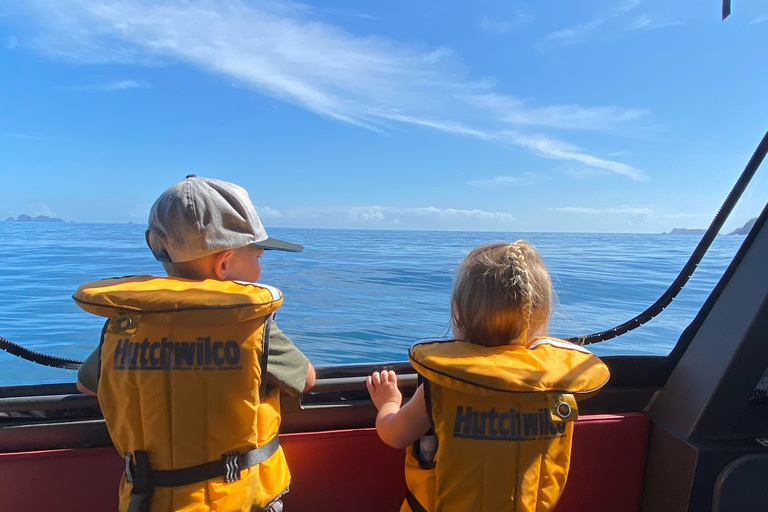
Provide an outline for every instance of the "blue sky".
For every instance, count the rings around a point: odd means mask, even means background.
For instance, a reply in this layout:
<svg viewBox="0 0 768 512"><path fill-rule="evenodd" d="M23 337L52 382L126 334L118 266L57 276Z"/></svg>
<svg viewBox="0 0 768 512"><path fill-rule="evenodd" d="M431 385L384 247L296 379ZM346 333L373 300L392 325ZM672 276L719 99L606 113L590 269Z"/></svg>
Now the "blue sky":
<svg viewBox="0 0 768 512"><path fill-rule="evenodd" d="M706 228L768 126L768 3L734 0L731 17L721 22L719 2L640 0L602 2L434 1L344 2L98 0L7 1L0 4L0 217L43 214L80 222L145 222L149 207L162 190L189 173L237 182L248 189L266 227L544 231L663 232L675 227ZM757 177L727 229L758 215L768 197L768 171Z"/></svg>

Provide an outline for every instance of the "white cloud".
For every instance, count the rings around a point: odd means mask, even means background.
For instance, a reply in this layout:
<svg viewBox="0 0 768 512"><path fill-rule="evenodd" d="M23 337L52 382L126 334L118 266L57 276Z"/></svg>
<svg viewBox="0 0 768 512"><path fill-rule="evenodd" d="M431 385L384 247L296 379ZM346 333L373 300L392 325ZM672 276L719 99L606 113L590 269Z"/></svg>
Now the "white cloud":
<svg viewBox="0 0 768 512"><path fill-rule="evenodd" d="M626 108L613 106L585 107L576 104L568 105L553 105L541 107L531 106L534 100L523 100L508 96L504 96L493 93L467 96L466 102L495 114L502 120L511 124L539 126L570 129L597 130L609 131L616 128L620 124L636 120L649 114L648 109Z"/></svg>
<svg viewBox="0 0 768 512"><path fill-rule="evenodd" d="M56 214L44 203L31 203L26 206L27 210L25 213L31 217L35 217L41 215L51 217L56 217Z"/></svg>
<svg viewBox="0 0 768 512"><path fill-rule="evenodd" d="M625 0L615 11L614 16L621 16L627 13L632 10L640 4L642 0Z"/></svg>
<svg viewBox="0 0 768 512"><path fill-rule="evenodd" d="M678 213L674 214L670 214L661 216L668 219L676 219L697 218L711 218L713 214L704 214L682 213Z"/></svg>
<svg viewBox="0 0 768 512"><path fill-rule="evenodd" d="M504 186L512 184L529 184L534 182L538 177L538 175L534 173L523 173L515 176L496 176L492 178L475 180L469 181L467 184L471 186L482 188L494 188L500 186Z"/></svg>
<svg viewBox="0 0 768 512"><path fill-rule="evenodd" d="M749 24L758 24L768 21L768 15L761 15L754 19L749 22Z"/></svg>
<svg viewBox="0 0 768 512"><path fill-rule="evenodd" d="M566 213L599 214L604 215L621 215L644 216L654 215L654 212L651 208L644 207L619 206L621 207L594 208L578 207L569 207L551 208L548 210L557 212Z"/></svg>
<svg viewBox="0 0 768 512"><path fill-rule="evenodd" d="M6 49L13 50L17 47L18 43L18 39L14 36L9 36L5 39L5 43L4 46Z"/></svg>
<svg viewBox="0 0 768 512"><path fill-rule="evenodd" d="M267 206L261 206L257 208L257 212L260 218L265 218L270 219L279 218L283 216L282 212L278 210L271 208Z"/></svg>
<svg viewBox="0 0 768 512"><path fill-rule="evenodd" d="M516 176L497 176L493 178L487 179L474 180L467 183L470 185L477 187L487 187L492 188L501 185L506 185L521 182L520 178Z"/></svg>
<svg viewBox="0 0 768 512"><path fill-rule="evenodd" d="M324 207L298 207L281 210L281 215L275 222L287 225L299 225L313 227L427 229L469 229L503 230L513 228L514 216L505 212L495 212L476 209L462 209L429 207L397 207L374 205L370 206ZM260 216L264 207L259 207Z"/></svg>
<svg viewBox="0 0 768 512"><path fill-rule="evenodd" d="M273 98L298 105L316 114L382 132L394 123L411 124L498 143L521 146L548 157L574 161L638 179L645 176L629 165L604 159L544 135L527 135L509 131L510 127L538 126L548 128L613 131L620 125L629 125L648 114L648 110L615 106L543 105L496 93L493 80L470 80L458 55L448 47L428 48L380 37L355 35L318 18L316 9L302 4L272 1L246 3L240 0L187 2L183 0L107 0L99 2L92 0L30 0L28 5L44 29L36 46L53 55L78 62L151 64L178 60L209 73L219 74ZM126 80L104 84L80 86L78 90L120 90L151 87L148 83ZM603 22L599 20L571 29L571 33L593 30ZM492 104L505 105L502 111L493 111ZM572 38L564 32L552 39Z"/></svg>
<svg viewBox="0 0 768 512"><path fill-rule="evenodd" d="M557 41L565 43L573 43L583 40L588 35L605 23L605 18L599 17L587 23L574 25L565 29L549 33L545 36L545 40L550 41Z"/></svg>
<svg viewBox="0 0 768 512"><path fill-rule="evenodd" d="M592 167L609 171L616 174L627 176L638 181L646 181L648 178L643 172L633 167L626 164L610 160L600 158L584 153L578 148L567 143L544 136L527 136L514 133L508 134L516 144L522 145L534 149L544 156L557 159L578 162Z"/></svg>
<svg viewBox="0 0 768 512"><path fill-rule="evenodd" d="M391 115L379 114L383 117L428 127L449 133L473 137L492 142L517 145L534 150L544 157L562 160L579 162L588 166L609 171L620 175L624 175L638 181L647 181L647 177L643 172L629 165L614 161L600 158L584 153L577 147L565 142L543 135L525 135L515 131L488 132L468 127L456 122L445 122L416 118L400 115Z"/></svg>
<svg viewBox="0 0 768 512"><path fill-rule="evenodd" d="M480 19L479 24L482 30L494 35L502 35L511 32L524 24L533 22L536 19L534 15L522 9L519 9L512 13L502 16L492 16L487 14L483 14Z"/></svg>
<svg viewBox="0 0 768 512"><path fill-rule="evenodd" d="M651 18L648 14L644 14L639 16L631 23L627 26L626 30L636 30L649 27L651 24Z"/></svg>
<svg viewBox="0 0 768 512"><path fill-rule="evenodd" d="M95 84L63 87L63 89L77 91L116 91L132 89L148 89L152 86L147 82L131 80L117 80L117 81Z"/></svg>
<svg viewBox="0 0 768 512"><path fill-rule="evenodd" d="M42 136L26 134L22 133L7 132L3 134L4 136L22 139L26 140L39 141L47 140L47 138Z"/></svg>

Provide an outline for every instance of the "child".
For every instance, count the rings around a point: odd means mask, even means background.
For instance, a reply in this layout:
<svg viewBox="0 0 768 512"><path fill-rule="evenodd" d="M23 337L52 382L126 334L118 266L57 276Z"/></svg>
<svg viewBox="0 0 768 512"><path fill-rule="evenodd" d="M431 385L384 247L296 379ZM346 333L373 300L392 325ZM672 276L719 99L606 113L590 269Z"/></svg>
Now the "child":
<svg viewBox="0 0 768 512"><path fill-rule="evenodd" d="M512 244L487 244L472 250L457 270L451 301L453 340L417 342L408 355L422 382L411 399L401 408L402 397L393 371L376 372L367 378L366 385L377 410L376 429L383 442L397 448L408 447L405 469L408 492L402 511L488 511L543 512L553 510L564 488L569 468L573 423L578 414L574 395L584 396L597 391L609 379L606 365L582 347L545 336L552 294L550 277L536 250L522 239Z"/></svg>
<svg viewBox="0 0 768 512"><path fill-rule="evenodd" d="M301 251L304 247L268 237L245 189L231 183L190 175L164 192L152 206L145 239L156 258L161 261L169 277L137 276L93 282L81 286L73 297L88 312L108 317L99 346L78 371L78 389L97 396L113 442L127 465L120 487L120 511L282 510L281 496L288 490L290 476L277 434L280 426L280 388L297 395L313 386L316 372L307 359L274 324L274 312L282 302L282 293L273 287L255 284L261 275L260 257L265 249Z"/></svg>

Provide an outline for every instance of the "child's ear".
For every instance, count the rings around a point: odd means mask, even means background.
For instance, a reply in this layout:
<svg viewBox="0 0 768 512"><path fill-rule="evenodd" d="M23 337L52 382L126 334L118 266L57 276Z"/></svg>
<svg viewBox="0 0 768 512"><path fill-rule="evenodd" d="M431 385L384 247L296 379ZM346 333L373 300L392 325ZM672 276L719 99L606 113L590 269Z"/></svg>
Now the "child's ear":
<svg viewBox="0 0 768 512"><path fill-rule="evenodd" d="M225 280L229 274L231 269L232 258L234 251L230 249L217 253L213 263L214 267L213 270L218 280Z"/></svg>

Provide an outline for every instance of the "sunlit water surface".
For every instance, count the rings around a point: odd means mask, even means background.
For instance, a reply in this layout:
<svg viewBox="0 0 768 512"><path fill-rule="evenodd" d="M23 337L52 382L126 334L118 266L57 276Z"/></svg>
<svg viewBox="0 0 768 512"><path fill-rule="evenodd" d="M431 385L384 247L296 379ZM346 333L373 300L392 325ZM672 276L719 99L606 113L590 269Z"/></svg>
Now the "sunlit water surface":
<svg viewBox="0 0 768 512"><path fill-rule="evenodd" d="M460 260L474 247L483 243L526 238L538 248L553 277L557 300L549 332L562 337L600 332L632 318L653 303L676 277L701 237L693 235L454 232L378 231L300 229L270 229L270 235L303 244L306 251L296 254L270 251L261 259L264 267L261 281L281 288L286 299L277 316L278 324L316 366L407 360L407 348L419 338L445 335L448 331L449 299L453 274ZM152 257L144 242L144 226L125 224L24 223L0 221L0 336L39 352L83 360L97 344L104 319L83 312L70 297L81 283L108 277L139 274L162 275L162 267ZM719 236L687 286L664 312L649 323L621 337L590 347L596 354L666 355L702 305L743 241L744 236ZM0 385L74 381L74 372L43 367L0 351Z"/></svg>

